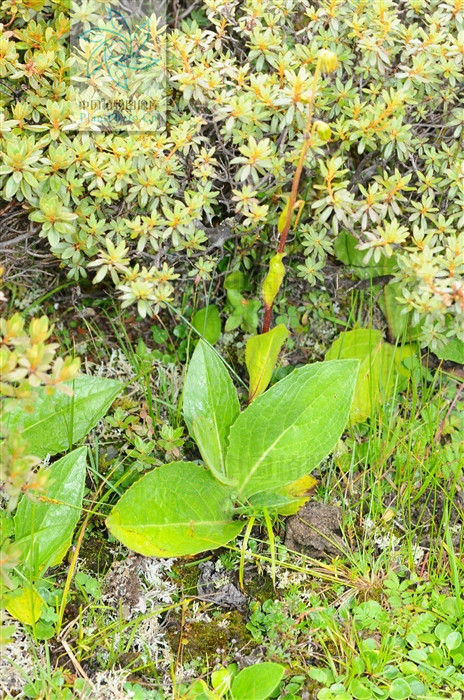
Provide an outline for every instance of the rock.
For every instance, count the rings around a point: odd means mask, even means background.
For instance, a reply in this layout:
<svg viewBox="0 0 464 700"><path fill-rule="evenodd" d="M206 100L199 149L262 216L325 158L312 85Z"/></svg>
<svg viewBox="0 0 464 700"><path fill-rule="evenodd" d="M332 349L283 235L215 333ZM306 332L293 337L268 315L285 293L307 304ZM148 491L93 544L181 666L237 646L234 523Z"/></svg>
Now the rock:
<svg viewBox="0 0 464 700"><path fill-rule="evenodd" d="M299 552L312 558L329 560L338 556L342 556L347 550L347 546L341 537L341 508L320 503L312 502L303 506L297 514L287 519L286 526L285 544L288 549Z"/></svg>
<svg viewBox="0 0 464 700"><path fill-rule="evenodd" d="M231 580L231 574L223 569L218 571L216 565L212 562L208 561L199 564L200 573L197 584L197 588L199 596L220 606L230 608L242 609L246 602L246 598Z"/></svg>

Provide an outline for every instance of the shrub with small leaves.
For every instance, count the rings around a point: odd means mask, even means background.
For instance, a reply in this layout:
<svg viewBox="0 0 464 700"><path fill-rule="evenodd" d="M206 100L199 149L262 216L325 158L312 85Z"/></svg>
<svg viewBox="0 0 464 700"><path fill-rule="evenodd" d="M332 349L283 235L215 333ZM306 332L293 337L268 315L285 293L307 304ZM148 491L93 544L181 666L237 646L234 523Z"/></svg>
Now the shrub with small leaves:
<svg viewBox="0 0 464 700"><path fill-rule="evenodd" d="M245 246L272 243L304 142L308 145L299 192L305 203L286 259L309 284L317 283L337 235L350 232L365 253L365 262L389 260L389 270L400 283L397 299L421 330L423 342L435 348L454 336L464 341L464 180L462 85L464 77L464 5L459 0L378 0L368 3L361 0L203 0L194 17L165 25L155 17L149 19L149 36L140 57L144 62L143 86L166 105L165 119L152 131L141 131L138 114L126 119L125 132L99 130L89 115L91 132L76 132L70 115L80 76L85 76L90 41L73 57L76 80L69 86L69 10L61 0L8 0L1 5L0 62L0 197L20 202L74 280L96 273L93 281L112 280L125 305L136 304L141 315L156 313L173 295L176 263L199 282L211 276L216 262L204 228L235 213ZM100 10L115 3L95 1L72 11L85 31L99 21L99 32L110 31L109 20ZM307 135L305 128L314 99L315 128ZM313 80L320 58L321 80Z"/></svg>

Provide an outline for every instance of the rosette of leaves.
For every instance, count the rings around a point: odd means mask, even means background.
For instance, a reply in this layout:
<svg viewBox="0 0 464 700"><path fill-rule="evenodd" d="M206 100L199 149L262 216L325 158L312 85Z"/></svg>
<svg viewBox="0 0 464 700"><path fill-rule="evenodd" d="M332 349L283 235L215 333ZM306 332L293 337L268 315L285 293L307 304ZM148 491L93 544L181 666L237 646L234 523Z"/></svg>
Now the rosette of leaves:
<svg viewBox="0 0 464 700"><path fill-rule="evenodd" d="M339 360L313 364L297 369L259 396L242 412L231 378L222 361L208 344L201 340L195 349L185 380L183 406L185 422L201 453L203 463L175 462L154 469L130 487L113 509L107 520L107 526L113 535L131 549L147 556L171 557L193 554L222 546L237 536L246 522L238 516L253 517L261 513L295 512L305 499L303 494L292 491L292 485L313 470L334 448L344 429L349 415L358 368L358 360Z"/></svg>
<svg viewBox="0 0 464 700"><path fill-rule="evenodd" d="M73 3L73 17L62 3L49 0L3 0L0 9L0 161L0 197L21 204L74 280L90 275L113 284L125 304L137 304L142 314L152 313L173 296L173 262L206 280L215 268L214 257L199 222L207 226L211 217L238 216L237 232L251 234L243 242L269 241L283 211L282 194L288 191L303 142L315 67L322 47L337 53L337 69L318 84L314 102L314 118L327 126L315 130L308 147L301 187L302 207L292 252L301 255L296 271L310 286L323 277L325 261L340 230L350 231L361 248L361 265L389 266L398 282L394 298L419 330L420 340L436 349L456 337L464 342L464 191L462 186L464 117L460 92L464 71L460 4L444 1L389 3L331 2L328 7L298 0L283 3L272 0L206 0L174 30L156 16L148 17L144 36L131 44L126 31L121 47L133 57L135 87L153 91L154 111L165 114L153 130L140 131L139 115L123 115L122 130L78 134L72 127L72 104L78 99L77 80L85 81L89 66L86 51L73 51L73 73L77 82L70 87L69 32L71 21L96 40L90 51L121 28L111 9ZM101 62L97 77L104 85L123 65ZM243 268L250 271L262 250L243 248Z"/></svg>

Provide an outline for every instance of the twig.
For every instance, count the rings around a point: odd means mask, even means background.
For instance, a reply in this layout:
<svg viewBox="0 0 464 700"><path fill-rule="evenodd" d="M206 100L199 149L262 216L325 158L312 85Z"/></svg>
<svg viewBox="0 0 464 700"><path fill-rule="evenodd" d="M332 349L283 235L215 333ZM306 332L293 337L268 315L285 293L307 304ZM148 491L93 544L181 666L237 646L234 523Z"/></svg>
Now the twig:
<svg viewBox="0 0 464 700"><path fill-rule="evenodd" d="M286 243L292 220L301 177L304 168L306 156L310 143L312 132L312 125L314 112L315 96L318 82L321 75L321 61L319 58L313 78L311 94L309 105L308 115L305 127L303 143L300 153L298 163L293 178L291 191L287 205L288 209L284 226L280 235L280 239L277 253L282 254L284 253ZM263 334L269 331L272 318L272 303L269 307L265 303L265 308L262 331Z"/></svg>
<svg viewBox="0 0 464 700"><path fill-rule="evenodd" d="M64 638L60 638L60 641L67 654L73 665L76 671L83 679L87 681L92 689L96 689L94 685L83 669L73 652L69 644Z"/></svg>
<svg viewBox="0 0 464 700"><path fill-rule="evenodd" d="M184 12L179 15L178 16L176 20L181 21L190 15L193 10L197 7L199 3L198 0L195 0Z"/></svg>
<svg viewBox="0 0 464 700"><path fill-rule="evenodd" d="M11 201L2 209L0 211L0 216L1 216L5 213L17 203L15 201Z"/></svg>
<svg viewBox="0 0 464 700"><path fill-rule="evenodd" d="M8 250L9 249L11 245L15 244L27 239L30 235L30 232L26 232L14 238L6 240L5 242L0 242L0 249L4 250Z"/></svg>

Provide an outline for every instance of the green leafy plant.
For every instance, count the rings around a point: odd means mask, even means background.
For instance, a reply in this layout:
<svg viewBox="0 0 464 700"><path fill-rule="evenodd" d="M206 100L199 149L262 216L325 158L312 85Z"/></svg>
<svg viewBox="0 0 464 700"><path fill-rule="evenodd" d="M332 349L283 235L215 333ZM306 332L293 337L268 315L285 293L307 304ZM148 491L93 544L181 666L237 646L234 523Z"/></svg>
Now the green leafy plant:
<svg viewBox="0 0 464 700"><path fill-rule="evenodd" d="M195 350L188 371L184 389L184 415L190 433L197 443L206 467L190 462L173 462L156 469L140 479L124 494L107 519L107 525L111 533L130 548L147 556L171 557L192 554L222 546L234 538L243 529L244 521L235 519L237 515L249 515L275 513L299 500L287 492L288 485L307 475L332 450L343 431L349 414L358 367L357 360L343 360L314 364L298 369L260 396L241 413L231 378L220 359L204 341L200 341Z"/></svg>
<svg viewBox="0 0 464 700"><path fill-rule="evenodd" d="M230 314L227 319L225 326L225 331L228 332L234 330L239 327L244 331L248 333L255 333L258 326L259 320L258 314L261 304L258 299L248 298L235 289L227 289L227 300L230 310Z"/></svg>
<svg viewBox="0 0 464 700"><path fill-rule="evenodd" d="M236 663L214 671L211 676L211 689L204 680L197 680L182 697L185 700L267 700L279 685L285 672L285 668L277 663L265 662L247 667L238 672Z"/></svg>
<svg viewBox="0 0 464 700"><path fill-rule="evenodd" d="M37 622L45 606L44 601L38 590L45 572L62 561L71 543L74 530L81 514L87 468L87 447L83 446L73 450L39 472L35 479L46 485L45 493L27 490L20 501L10 528L11 516L7 517L2 528L2 549L7 555L13 551L17 558L4 558L3 583L0 590L0 603L12 616L29 625ZM119 381L82 375L70 385L65 385L66 393L50 393L47 386L32 389L33 411L28 414L17 400L7 408L3 422L3 429L14 435L20 434L28 448L36 454L39 464L42 458L71 450L72 445L82 440L104 415L122 387ZM4 539L4 530L14 540Z"/></svg>
<svg viewBox="0 0 464 700"><path fill-rule="evenodd" d="M326 361L341 358L356 358L361 362L354 394L354 398L349 419L354 423L362 421L372 415L375 409L381 401L385 401L390 397L394 390L399 391L405 388L410 372L404 360L415 356L415 348L411 345L396 347L383 341L382 332L377 330L357 328L351 331L341 333L328 350L325 356Z"/></svg>
<svg viewBox="0 0 464 700"><path fill-rule="evenodd" d="M150 37L144 46L144 83L156 119L160 104L167 118L145 133L138 118L122 113L124 131L101 131L98 110L89 110L89 134L73 128L72 107L80 92L70 80L69 31L99 27L98 32L113 31L106 4L69 8L50 0L6 0L1 5L0 197L28 212L35 236L43 236L71 279L93 278L114 285L124 305L135 304L142 315L156 313L173 296L177 262L197 283L211 278L221 246L210 246L205 230L213 216L221 221L235 214L245 270L266 249L277 228L281 244L290 229L296 235L288 249L304 258L295 266L297 274L310 284L323 277L323 268L341 229L349 232L365 266L388 264L399 285L394 296L425 344L437 349L456 336L463 342L463 214L462 167L463 109L459 106L462 66L460 2L411 0L408 4L333 1L321 7L292 0L284 5L273 0L205 0L175 27L153 15L149 19ZM85 48L73 57L73 77L87 75L86 57L94 45L83 38ZM95 83L108 85L111 77L103 64L94 75ZM231 197L222 194L225 172L232 186Z"/></svg>
<svg viewBox="0 0 464 700"><path fill-rule="evenodd" d="M440 697L445 688L450 697L459 699L463 680L462 599L441 594L434 589L434 584L414 575L408 579L391 572L384 578L380 602L370 599L360 603L356 602L339 612L329 605L310 613L310 625L316 639L326 650L329 667L311 667L308 675L323 686L317 694L318 700L368 700L373 697L383 700L404 700L429 697ZM327 644L338 639L342 628L352 641L352 647L342 643L339 647L339 674L336 669L335 656L328 651Z"/></svg>

